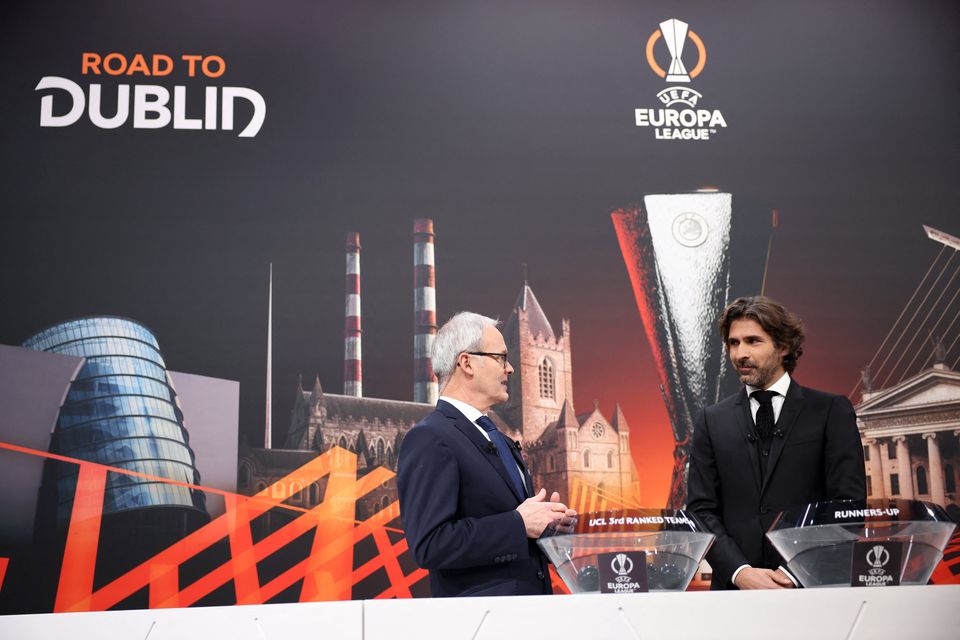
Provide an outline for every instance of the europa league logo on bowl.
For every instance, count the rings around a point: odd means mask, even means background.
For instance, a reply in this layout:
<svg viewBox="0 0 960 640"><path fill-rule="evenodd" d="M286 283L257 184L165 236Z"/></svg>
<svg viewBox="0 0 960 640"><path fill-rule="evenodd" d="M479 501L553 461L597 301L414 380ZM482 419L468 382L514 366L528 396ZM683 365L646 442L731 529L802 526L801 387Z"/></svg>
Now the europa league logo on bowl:
<svg viewBox="0 0 960 640"><path fill-rule="evenodd" d="M903 543L896 541L870 541L854 543L851 572L851 586L894 586L900 584L900 572L903 554Z"/></svg>
<svg viewBox="0 0 960 640"><path fill-rule="evenodd" d="M629 575L633 569L633 561L624 553L617 553L611 562L611 568L617 575L616 581L621 582L629 580Z"/></svg>
<svg viewBox="0 0 960 640"><path fill-rule="evenodd" d="M631 552L614 552L598 554L598 559L600 578L600 593L629 593L646 592L648 588L647 559L645 551L633 551Z"/></svg>

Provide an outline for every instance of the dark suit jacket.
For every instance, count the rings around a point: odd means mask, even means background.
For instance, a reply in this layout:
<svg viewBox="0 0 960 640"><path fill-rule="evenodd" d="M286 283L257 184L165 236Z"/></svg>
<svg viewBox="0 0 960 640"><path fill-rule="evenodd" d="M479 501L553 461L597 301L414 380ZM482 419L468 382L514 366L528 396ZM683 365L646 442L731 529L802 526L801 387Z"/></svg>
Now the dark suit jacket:
<svg viewBox="0 0 960 640"><path fill-rule="evenodd" d="M521 516L515 509L527 496L517 495L499 457L475 425L450 404L440 400L436 410L415 426L402 441L398 462L398 481L401 516L409 545L418 564L430 571L432 596L552 594L545 558L534 540L528 538ZM532 487L532 480L518 453L514 452L528 487Z"/></svg>
<svg viewBox="0 0 960 640"><path fill-rule="evenodd" d="M754 433L754 424L745 390L705 409L695 424L688 480L688 508L701 518L717 538L706 557L713 570L712 589L733 589L732 573L745 563L754 567L775 569L783 562L764 536L778 513L786 508L831 499L865 499L865 475L863 453L853 407L847 398L803 387L791 380L776 426L782 437L774 437L764 478L760 477L757 447L748 441L748 435Z"/></svg>

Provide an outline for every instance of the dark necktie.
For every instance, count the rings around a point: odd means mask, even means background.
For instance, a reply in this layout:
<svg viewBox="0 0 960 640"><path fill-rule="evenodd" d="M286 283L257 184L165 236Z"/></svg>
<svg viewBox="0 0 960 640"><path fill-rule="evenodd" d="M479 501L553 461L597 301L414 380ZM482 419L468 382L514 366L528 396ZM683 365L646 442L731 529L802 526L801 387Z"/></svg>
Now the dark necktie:
<svg viewBox="0 0 960 640"><path fill-rule="evenodd" d="M510 450L513 446L511 442L502 433L498 431L492 420L486 416L481 415L476 422L488 435L495 446L498 454L509 476L518 495L522 496L526 496L526 492L524 488L524 484L521 478L518 466Z"/></svg>
<svg viewBox="0 0 960 640"><path fill-rule="evenodd" d="M751 397L759 401L759 407L756 414L755 423L758 438L759 462L762 476L766 474L767 460L770 451L770 447L775 425L775 421L772 398L779 393L772 391L758 390L751 393Z"/></svg>
<svg viewBox="0 0 960 640"><path fill-rule="evenodd" d="M772 403L772 398L779 394L774 391L757 390L752 393L751 397L759 402L759 406L755 420L757 434L761 442L768 443L772 437L774 431L775 423L774 411Z"/></svg>

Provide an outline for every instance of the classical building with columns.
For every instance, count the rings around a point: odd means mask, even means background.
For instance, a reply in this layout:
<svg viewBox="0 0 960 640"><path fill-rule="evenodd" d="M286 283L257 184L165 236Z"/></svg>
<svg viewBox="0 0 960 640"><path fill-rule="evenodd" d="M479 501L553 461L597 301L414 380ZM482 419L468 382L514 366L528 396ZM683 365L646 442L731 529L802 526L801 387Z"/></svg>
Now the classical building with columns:
<svg viewBox="0 0 960 640"><path fill-rule="evenodd" d="M899 498L929 501L946 507L953 517L960 515L960 494L957 489L960 479L960 375L941 362L895 385L881 390L865 391L857 409L858 423L864 448L868 498Z"/></svg>

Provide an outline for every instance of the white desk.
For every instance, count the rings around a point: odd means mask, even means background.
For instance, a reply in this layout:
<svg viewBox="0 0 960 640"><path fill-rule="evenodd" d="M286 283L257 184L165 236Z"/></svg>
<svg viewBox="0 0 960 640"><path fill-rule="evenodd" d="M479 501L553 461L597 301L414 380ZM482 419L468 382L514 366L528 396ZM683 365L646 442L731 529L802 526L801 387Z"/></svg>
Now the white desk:
<svg viewBox="0 0 960 640"><path fill-rule="evenodd" d="M814 638L818 640L895 638L899 640L960 639L960 585L861 589L815 589L769 592L726 592L654 593L617 596L597 595L364 601L12 616L0 617L1 640L46 640L53 637L74 640L292 640L329 638L340 640L403 640L512 638L553 640L611 638L630 640L686 638Z"/></svg>

